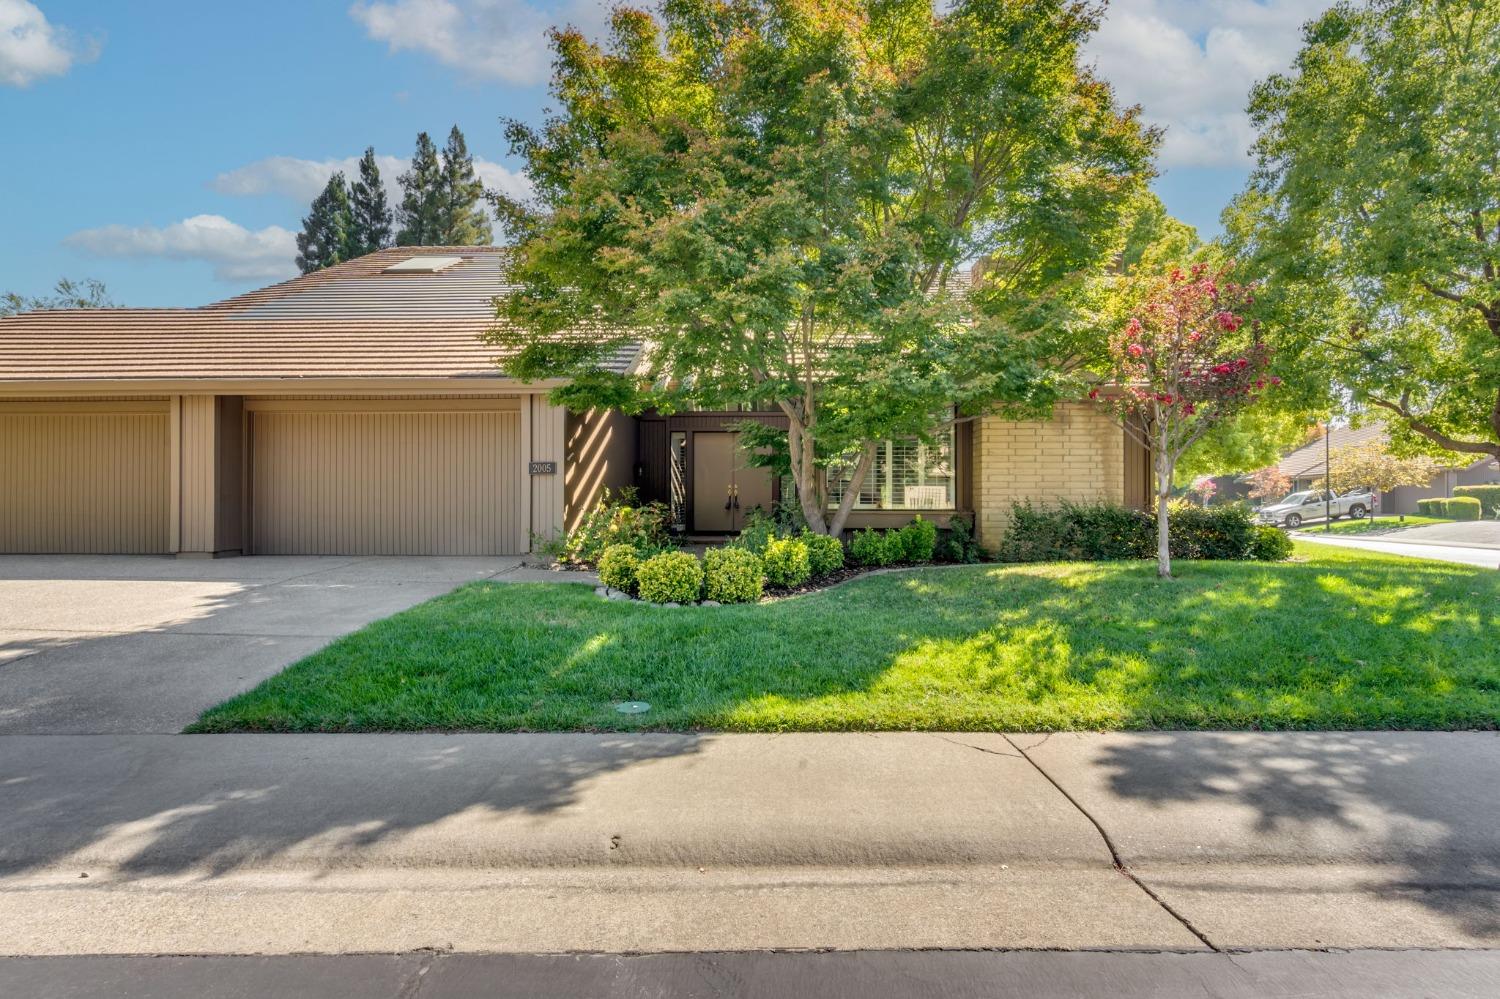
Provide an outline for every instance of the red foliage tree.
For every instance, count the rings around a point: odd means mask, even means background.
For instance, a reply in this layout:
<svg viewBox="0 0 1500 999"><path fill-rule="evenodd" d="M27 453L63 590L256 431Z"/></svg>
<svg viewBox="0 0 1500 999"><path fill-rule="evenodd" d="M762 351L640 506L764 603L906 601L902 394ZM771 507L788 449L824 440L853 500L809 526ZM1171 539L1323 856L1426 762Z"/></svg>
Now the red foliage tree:
<svg viewBox="0 0 1500 999"><path fill-rule="evenodd" d="M1229 266L1213 271L1200 262L1187 270L1175 268L1166 276L1150 277L1141 299L1143 304L1107 345L1111 368L1105 386L1092 391L1089 396L1108 408L1126 432L1152 450L1157 486L1158 572L1163 578L1171 575L1169 541L1169 499L1175 466L1182 454L1214 424L1245 408L1278 380L1265 374L1271 354L1255 323L1247 323L1242 310L1253 301L1253 288L1228 281Z"/></svg>

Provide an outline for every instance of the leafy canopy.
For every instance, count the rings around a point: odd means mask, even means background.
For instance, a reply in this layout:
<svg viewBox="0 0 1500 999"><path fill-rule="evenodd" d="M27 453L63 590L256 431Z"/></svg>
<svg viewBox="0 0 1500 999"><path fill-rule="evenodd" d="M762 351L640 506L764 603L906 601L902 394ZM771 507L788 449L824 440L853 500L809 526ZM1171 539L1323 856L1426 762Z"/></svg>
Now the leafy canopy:
<svg viewBox="0 0 1500 999"><path fill-rule="evenodd" d="M1500 5L1490 0L1371 0L1363 5L1341 2L1305 28L1304 45L1290 73L1273 76L1254 90L1249 111L1260 133L1256 148L1258 166L1248 191L1226 215L1226 229L1252 273L1265 279L1263 303L1297 339L1279 348L1296 358L1302 382L1321 380L1325 399L1342 388L1356 407L1373 406L1389 413L1395 447L1500 455L1500 114Z"/></svg>
<svg viewBox="0 0 1500 999"><path fill-rule="evenodd" d="M953 403L973 412L1000 400L1043 408L1059 390L1041 320L1080 274L1099 269L1120 237L1124 211L1143 188L1156 138L1078 63L1078 45L1098 23L1094 6L1062 0L961 0L940 15L924 0L667 0L658 17L632 8L615 11L607 45L595 46L573 30L554 31L556 115L537 128L510 122L511 145L526 161L537 199L528 205L497 196L497 209L518 243L510 294L492 336L516 378L571 378L553 397L575 408L604 404L629 409L773 405L789 418L786 446L803 513L815 531L838 529L880 438L928 434ZM601 361L638 342L649 343L636 374L602 375ZM986 278L973 296L962 294L965 261L986 258ZM844 506L827 515L837 478L848 477Z"/></svg>

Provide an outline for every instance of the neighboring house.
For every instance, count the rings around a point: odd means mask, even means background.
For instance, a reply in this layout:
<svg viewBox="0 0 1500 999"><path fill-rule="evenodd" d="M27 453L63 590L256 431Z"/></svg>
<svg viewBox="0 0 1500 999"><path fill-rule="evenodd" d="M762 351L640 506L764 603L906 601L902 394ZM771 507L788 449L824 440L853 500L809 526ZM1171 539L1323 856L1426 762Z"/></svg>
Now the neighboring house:
<svg viewBox="0 0 1500 999"><path fill-rule="evenodd" d="M1277 467L1292 480L1291 492L1314 488L1314 484L1325 475L1325 453L1331 450L1333 466L1337 469L1340 452L1374 443L1385 443L1387 436L1384 426L1378 422L1355 428L1334 426L1329 429L1326 443L1322 437L1284 456ZM1413 514L1417 512L1417 501L1424 498L1452 496L1455 486L1494 483L1500 482L1500 467L1493 458L1486 457L1463 466L1442 468L1426 487L1402 487L1380 494L1380 514Z"/></svg>
<svg viewBox="0 0 1500 999"><path fill-rule="evenodd" d="M393 248L265 289L199 308L55 311L0 319L0 552L234 554L515 554L576 521L605 487L637 486L643 498L670 502L682 529L691 533L734 532L752 507L774 503L781 488L764 469L747 468L733 428L741 421L782 422L776 413L570 414L546 400L554 382L524 384L503 376L481 335L494 321L493 296L504 293L506 251L487 247ZM1148 460L1098 408L1069 403L1048 421L1019 423L990 417L960 423L935 446L896 440L883 444L850 526L902 524L918 511L942 525L955 516L973 519L983 542L994 544L1015 500L1104 500L1146 504ZM621 354L609 365L627 372L636 358Z"/></svg>

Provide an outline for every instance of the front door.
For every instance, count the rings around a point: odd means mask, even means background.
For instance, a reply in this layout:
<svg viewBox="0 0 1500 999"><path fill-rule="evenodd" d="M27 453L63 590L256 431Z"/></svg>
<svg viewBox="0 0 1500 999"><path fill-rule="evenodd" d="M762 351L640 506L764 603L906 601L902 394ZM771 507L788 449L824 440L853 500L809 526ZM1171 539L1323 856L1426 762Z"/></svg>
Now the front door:
<svg viewBox="0 0 1500 999"><path fill-rule="evenodd" d="M768 513L773 503L772 480L770 469L751 467L747 454L739 445L739 434L732 432L695 432L692 437L694 532L717 534L737 532L743 527L746 515L757 507Z"/></svg>

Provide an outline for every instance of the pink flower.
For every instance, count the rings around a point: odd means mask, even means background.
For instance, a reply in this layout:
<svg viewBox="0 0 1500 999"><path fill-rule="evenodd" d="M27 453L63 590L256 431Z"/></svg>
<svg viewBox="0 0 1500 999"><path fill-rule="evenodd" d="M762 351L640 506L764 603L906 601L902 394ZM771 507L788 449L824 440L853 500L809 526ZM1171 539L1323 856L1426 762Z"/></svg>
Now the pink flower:
<svg viewBox="0 0 1500 999"><path fill-rule="evenodd" d="M1133 336L1137 334L1141 331L1142 325L1139 319L1133 317L1128 322L1125 328L1126 333Z"/></svg>
<svg viewBox="0 0 1500 999"><path fill-rule="evenodd" d="M1088 394L1088 398L1092 400L1097 399L1100 391L1096 388L1090 390Z"/></svg>
<svg viewBox="0 0 1500 999"><path fill-rule="evenodd" d="M1141 357L1144 352L1142 345L1132 343L1127 348L1127 353L1132 357L1137 358Z"/></svg>

